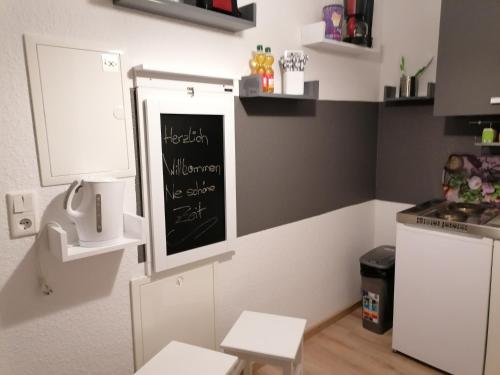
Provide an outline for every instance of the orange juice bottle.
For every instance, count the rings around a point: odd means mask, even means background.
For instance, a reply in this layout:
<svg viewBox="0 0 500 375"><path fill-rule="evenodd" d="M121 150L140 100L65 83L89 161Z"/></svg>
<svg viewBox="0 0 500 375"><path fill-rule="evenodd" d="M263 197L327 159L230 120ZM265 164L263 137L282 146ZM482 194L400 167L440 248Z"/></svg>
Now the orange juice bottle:
<svg viewBox="0 0 500 375"><path fill-rule="evenodd" d="M251 74L251 75L255 75L259 73L257 73L258 68L258 64L256 60L256 58L257 52L253 50L251 60L250 58L249 63Z"/></svg>
<svg viewBox="0 0 500 375"><path fill-rule="evenodd" d="M267 87L266 92L269 93L274 93L274 72L273 68L274 58L272 54L271 53L271 49L270 47L266 47L265 52L265 78L266 76Z"/></svg>
<svg viewBox="0 0 500 375"><path fill-rule="evenodd" d="M258 66L257 69L257 74L259 74L261 78L262 82L262 88L263 92L267 92L268 85L267 83L266 74L266 70L264 65L266 58L262 45L258 45L257 48L257 52L255 58L256 61Z"/></svg>

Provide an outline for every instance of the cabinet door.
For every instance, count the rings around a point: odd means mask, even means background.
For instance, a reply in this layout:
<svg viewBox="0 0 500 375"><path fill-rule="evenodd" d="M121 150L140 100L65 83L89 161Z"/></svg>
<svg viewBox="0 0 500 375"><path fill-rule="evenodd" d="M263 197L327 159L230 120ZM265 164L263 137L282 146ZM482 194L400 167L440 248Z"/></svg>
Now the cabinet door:
<svg viewBox="0 0 500 375"><path fill-rule="evenodd" d="M454 375L482 375L485 357L493 241L489 239L448 233L397 224L395 289L393 339L393 349Z"/></svg>
<svg viewBox="0 0 500 375"><path fill-rule="evenodd" d="M500 98L500 0L442 0L436 87L434 114L440 116L480 115L495 114L500 114L500 104L490 104L491 98Z"/></svg>
<svg viewBox="0 0 500 375"><path fill-rule="evenodd" d="M133 130L129 112L130 98L125 85L126 71L124 67L122 53L104 48L97 43L61 40L57 38L26 35L26 50L37 142L42 185L47 186L71 183L77 178L102 176L107 177L126 177L135 175Z"/></svg>
<svg viewBox="0 0 500 375"><path fill-rule="evenodd" d="M210 349L215 349L214 291L213 284L213 265L210 264L167 277L147 282L139 286L137 292L133 293L133 305L137 307L134 319L136 362L136 368L140 367L173 340Z"/></svg>
<svg viewBox="0 0 500 375"><path fill-rule="evenodd" d="M500 349L500 241L495 241L493 265L492 270L490 309L489 319L487 353L485 369L485 375L496 375L500 373L500 355L499 357Z"/></svg>

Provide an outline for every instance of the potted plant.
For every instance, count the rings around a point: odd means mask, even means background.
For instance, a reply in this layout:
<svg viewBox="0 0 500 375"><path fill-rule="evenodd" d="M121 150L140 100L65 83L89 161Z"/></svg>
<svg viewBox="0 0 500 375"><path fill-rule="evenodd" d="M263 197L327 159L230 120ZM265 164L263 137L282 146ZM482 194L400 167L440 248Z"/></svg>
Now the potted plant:
<svg viewBox="0 0 500 375"><path fill-rule="evenodd" d="M433 61L433 57L429 60L427 64L420 68L413 76L409 76L406 71L406 66L405 57L403 56L401 57L400 68L401 75L400 82L400 97L414 97L418 95L418 80L421 75L426 71Z"/></svg>

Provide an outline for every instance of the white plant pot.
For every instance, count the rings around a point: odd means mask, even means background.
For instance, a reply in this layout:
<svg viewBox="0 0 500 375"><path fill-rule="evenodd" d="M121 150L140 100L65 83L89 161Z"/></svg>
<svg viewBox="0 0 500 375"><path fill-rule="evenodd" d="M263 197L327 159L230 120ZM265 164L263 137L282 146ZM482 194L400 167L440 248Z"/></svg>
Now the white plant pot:
<svg viewBox="0 0 500 375"><path fill-rule="evenodd" d="M304 95L304 71L285 71L282 75L282 93L289 95Z"/></svg>

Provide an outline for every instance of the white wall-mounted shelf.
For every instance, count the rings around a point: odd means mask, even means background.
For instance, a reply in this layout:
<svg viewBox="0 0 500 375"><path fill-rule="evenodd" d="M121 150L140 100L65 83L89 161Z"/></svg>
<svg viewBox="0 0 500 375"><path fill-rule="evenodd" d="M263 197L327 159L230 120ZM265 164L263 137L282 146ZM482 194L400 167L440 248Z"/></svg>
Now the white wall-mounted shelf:
<svg viewBox="0 0 500 375"><path fill-rule="evenodd" d="M66 262L74 260L107 253L123 249L129 246L137 246L145 243L144 236L145 231L144 224L144 218L131 214L123 213L124 233L124 237L115 243L106 246L90 247L84 247L74 244L69 244L67 238L67 232L60 226L51 222L47 226L48 242L50 251L62 262Z"/></svg>
<svg viewBox="0 0 500 375"><path fill-rule="evenodd" d="M380 59L381 55L381 48L371 48L325 38L325 22L323 21L316 23L307 25L302 27L301 36L301 43L303 46L336 54L376 60Z"/></svg>

